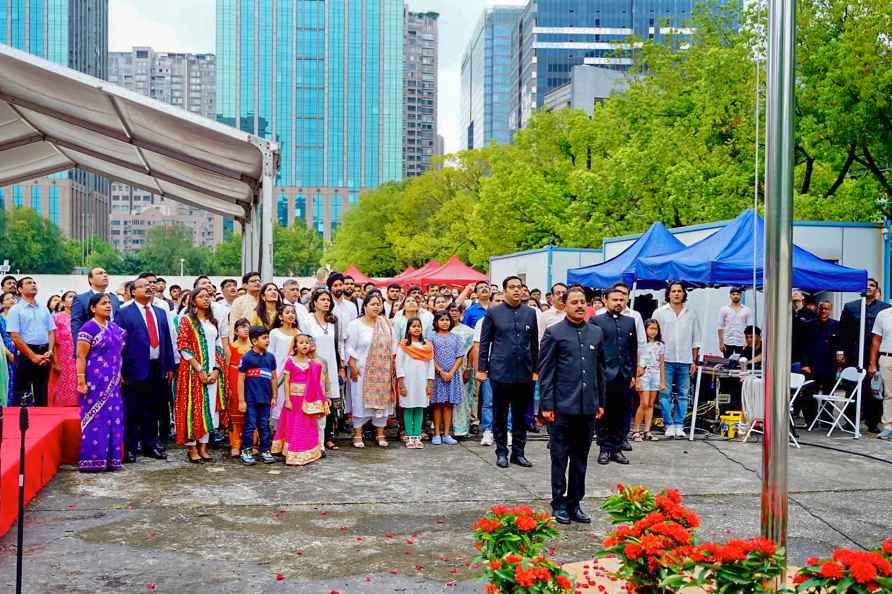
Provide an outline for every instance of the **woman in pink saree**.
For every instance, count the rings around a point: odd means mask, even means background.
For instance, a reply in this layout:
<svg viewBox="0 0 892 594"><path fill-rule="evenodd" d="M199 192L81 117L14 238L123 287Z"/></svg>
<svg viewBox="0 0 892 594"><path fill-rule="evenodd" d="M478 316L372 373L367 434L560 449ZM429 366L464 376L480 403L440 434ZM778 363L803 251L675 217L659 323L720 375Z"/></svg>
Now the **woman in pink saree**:
<svg viewBox="0 0 892 594"><path fill-rule="evenodd" d="M284 370L285 402L276 429L271 452L285 456L285 465L305 465L321 458L321 447L317 420L327 414L323 380L323 367L319 362L310 358L312 338L304 333L294 338L292 356L285 361Z"/></svg>

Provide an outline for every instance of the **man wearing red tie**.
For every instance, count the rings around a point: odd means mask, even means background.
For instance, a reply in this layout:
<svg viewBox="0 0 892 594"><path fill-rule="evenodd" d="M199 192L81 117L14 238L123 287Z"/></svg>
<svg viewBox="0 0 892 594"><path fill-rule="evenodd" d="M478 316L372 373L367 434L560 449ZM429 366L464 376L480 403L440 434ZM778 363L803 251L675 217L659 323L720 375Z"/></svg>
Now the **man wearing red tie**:
<svg viewBox="0 0 892 594"><path fill-rule="evenodd" d="M115 321L126 333L123 356L122 375L126 425L124 462L129 463L135 462L137 453L156 459L166 459L166 453L159 440L159 422L168 415L162 415L163 407L167 406L167 384L173 377L174 363L171 336L166 312L152 303L155 296L154 285L149 281L155 276L150 273L143 273L133 282L133 306L120 309Z"/></svg>

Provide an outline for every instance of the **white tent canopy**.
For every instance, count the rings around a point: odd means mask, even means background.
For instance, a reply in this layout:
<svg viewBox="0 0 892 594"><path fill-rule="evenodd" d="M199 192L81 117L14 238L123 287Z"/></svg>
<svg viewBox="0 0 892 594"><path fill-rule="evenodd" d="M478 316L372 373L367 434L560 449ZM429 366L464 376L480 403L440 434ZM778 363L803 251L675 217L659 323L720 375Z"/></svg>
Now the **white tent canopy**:
<svg viewBox="0 0 892 594"><path fill-rule="evenodd" d="M272 279L272 189L278 164L277 144L118 87L101 80L0 44L0 187L77 167L181 202L239 220L243 227L243 269L259 269L264 277Z"/></svg>

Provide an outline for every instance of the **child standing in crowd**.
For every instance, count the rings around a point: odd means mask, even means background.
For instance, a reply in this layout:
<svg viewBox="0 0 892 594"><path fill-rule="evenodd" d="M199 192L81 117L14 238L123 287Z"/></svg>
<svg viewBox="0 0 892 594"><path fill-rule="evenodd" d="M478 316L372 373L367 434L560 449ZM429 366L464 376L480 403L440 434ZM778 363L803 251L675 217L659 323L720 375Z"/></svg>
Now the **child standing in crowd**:
<svg viewBox="0 0 892 594"><path fill-rule="evenodd" d="M269 333L264 327L254 326L248 331L252 347L242 358L239 368L238 383L239 411L246 414L242 442L241 461L246 465L255 465L255 460L250 446L255 429L259 432L261 457L264 463L271 464L276 462L270 451L271 447L270 424L270 411L276 402L276 364L275 357L266 351L269 345Z"/></svg>
<svg viewBox="0 0 892 594"><path fill-rule="evenodd" d="M319 431L319 419L324 419L326 412L326 402L323 379L323 365L312 357L313 339L309 335L300 334L295 338L293 352L284 365L285 402L283 406L272 448L272 452L284 455L286 465L305 465L321 458L321 443Z"/></svg>
<svg viewBox="0 0 892 594"><path fill-rule="evenodd" d="M325 432L326 422L327 418L331 411L332 403L332 396L329 377L328 364L326 360L319 356L317 349L317 343L315 338L311 335L307 335L310 340L310 350L308 354L309 358L317 363L322 367L323 397L325 401L325 414L317 419L321 457L326 457Z"/></svg>
<svg viewBox="0 0 892 594"><path fill-rule="evenodd" d="M230 440L231 455L234 459L241 455L242 435L244 428L245 414L239 410L242 397L238 392L239 386L238 378L239 374L239 368L242 358L252 347L249 337L250 324L246 318L241 318L235 322L234 329L236 340L229 344L230 360L227 376L227 385L232 387L234 393L230 395L228 400L229 406L230 428L229 432Z"/></svg>
<svg viewBox="0 0 892 594"><path fill-rule="evenodd" d="M412 317L407 322L405 337L400 341L396 359L396 372L401 406L404 412L404 425L407 438L406 447L412 449L422 449L421 433L424 411L431 399L435 374L434 355L432 343L423 338L423 325L419 317Z"/></svg>
<svg viewBox="0 0 892 594"><path fill-rule="evenodd" d="M461 339L451 332L454 323L448 312L441 310L434 315L434 334L430 337L433 347L436 376L431 401L434 425L432 445L454 445L458 443L450 434L452 427L452 409L454 405L460 405L463 400L463 387L462 378L459 372L463 358L463 347Z"/></svg>
<svg viewBox="0 0 892 594"><path fill-rule="evenodd" d="M646 440L653 441L657 439L651 432L651 426L654 406L657 394L665 388L665 370L664 359L665 347L662 341L660 327L658 321L654 319L649 319L644 323L647 342L639 347L638 359L639 373L636 382L636 387L640 395L640 404L636 412L632 428L632 440L638 442ZM643 423L643 432L639 431Z"/></svg>

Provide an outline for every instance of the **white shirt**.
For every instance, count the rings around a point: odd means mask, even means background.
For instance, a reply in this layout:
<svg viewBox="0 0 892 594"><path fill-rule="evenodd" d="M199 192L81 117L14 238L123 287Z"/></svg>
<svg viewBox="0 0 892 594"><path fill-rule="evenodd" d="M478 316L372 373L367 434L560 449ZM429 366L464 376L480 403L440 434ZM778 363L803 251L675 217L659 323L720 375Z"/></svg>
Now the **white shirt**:
<svg viewBox="0 0 892 594"><path fill-rule="evenodd" d="M742 347L746 345L744 334L744 330L747 326L754 325L753 313L752 309L745 305L741 304L736 309L730 305L726 305L721 308L719 314L719 329L723 330L723 342L725 345Z"/></svg>
<svg viewBox="0 0 892 594"><path fill-rule="evenodd" d="M545 330L563 320L566 316L565 311L561 311L551 306L549 309L542 313L542 322L540 330L544 336Z"/></svg>
<svg viewBox="0 0 892 594"><path fill-rule="evenodd" d="M664 361L668 363L682 363L689 364L693 363L692 350L701 346L701 327L699 319L690 309L684 306L678 315L668 303L655 310L653 317L659 322L663 341L666 348Z"/></svg>
<svg viewBox="0 0 892 594"><path fill-rule="evenodd" d="M158 323L158 313L153 310L152 313L155 320L155 327L159 342L159 347L150 347L149 351L150 353L150 360L158 360L160 356L160 327ZM146 325L147 333L150 333L148 327L148 321L146 313L146 306L137 303L139 310Z"/></svg>
<svg viewBox="0 0 892 594"><path fill-rule="evenodd" d="M164 312L171 312L171 308L167 301L157 296L153 298L152 304L157 307L161 308Z"/></svg>
<svg viewBox="0 0 892 594"><path fill-rule="evenodd" d="M304 316L309 315L309 311L305 305L298 300L298 301L292 303L286 299L283 301L284 305L291 305L295 310L296 318L298 321Z"/></svg>
<svg viewBox="0 0 892 594"><path fill-rule="evenodd" d="M641 314L637 310L633 310L628 307L626 307L621 315L633 318L636 326L637 342L639 348L647 343L646 331ZM596 311L595 315L601 315L607 313L607 307L603 307Z"/></svg>
<svg viewBox="0 0 892 594"><path fill-rule="evenodd" d="M230 331L229 327L231 306L224 301L222 302L211 302L211 311L218 324L218 330L222 341L224 339L228 341L230 337Z"/></svg>
<svg viewBox="0 0 892 594"><path fill-rule="evenodd" d="M353 301L345 299L335 300L333 313L338 318L339 332L339 348L341 355L341 360L346 363L346 344L348 329L352 321L358 318L358 313Z"/></svg>
<svg viewBox="0 0 892 594"><path fill-rule="evenodd" d="M882 352L892 353L892 308L888 308L881 311L877 316L873 325L872 334L878 336L882 337L879 349Z"/></svg>

